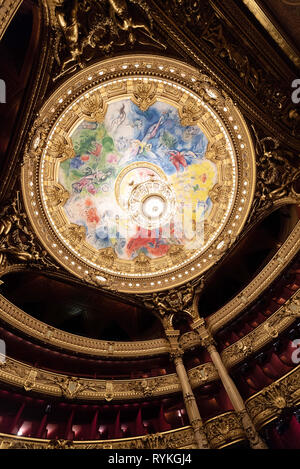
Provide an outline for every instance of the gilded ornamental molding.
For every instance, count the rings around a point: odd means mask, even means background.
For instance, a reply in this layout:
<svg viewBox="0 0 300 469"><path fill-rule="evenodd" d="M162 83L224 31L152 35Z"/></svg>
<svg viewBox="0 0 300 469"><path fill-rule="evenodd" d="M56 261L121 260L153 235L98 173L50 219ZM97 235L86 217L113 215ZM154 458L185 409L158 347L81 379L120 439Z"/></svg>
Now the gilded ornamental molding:
<svg viewBox="0 0 300 469"><path fill-rule="evenodd" d="M243 0L243 2L253 14L255 17L261 24L284 52L294 64L298 67L300 66L300 59L299 55L295 49L290 44L266 13L257 0ZM294 5L299 7L300 3L294 2L284 2L288 5Z"/></svg>
<svg viewBox="0 0 300 469"><path fill-rule="evenodd" d="M191 427L184 427L179 429L161 433L151 434L144 436L133 438L109 440L81 441L72 441L60 439L58 440L49 440L37 439L0 434L0 449L196 449L197 447L194 438L194 433Z"/></svg>
<svg viewBox="0 0 300 469"><path fill-rule="evenodd" d="M13 18L16 13L22 2L22 0L0 0L0 41L4 35L6 30Z"/></svg>
<svg viewBox="0 0 300 469"><path fill-rule="evenodd" d="M139 399L175 393L181 391L180 383L176 374L172 374L150 378L126 380L111 380L87 379L55 373L36 368L8 357L7 356L5 362L0 364L0 381L22 388L26 391L34 391L43 394L55 396L62 396L67 399L100 400L107 401L129 399ZM218 375L212 363L209 362L198 366L188 371L188 376L190 376L192 387L197 387L209 382L214 381L218 379Z"/></svg>
<svg viewBox="0 0 300 469"><path fill-rule="evenodd" d="M12 435L0 434L0 449L198 449L194 437L194 433L191 427L184 427L179 429L161 433L152 434L140 437L123 439L86 441L54 440L48 440L23 437ZM238 442L246 439L245 433L241 425L240 420L235 412L230 411L210 419L205 422L203 426L203 430L207 436L210 448L215 449L221 449L232 445Z"/></svg>
<svg viewBox="0 0 300 469"><path fill-rule="evenodd" d="M59 266L56 265L51 258L38 241L33 232L25 212L24 212L20 198L20 192L18 191L13 200L0 207L0 277L18 265L27 265L28 268L38 269L59 270Z"/></svg>
<svg viewBox="0 0 300 469"><path fill-rule="evenodd" d="M114 399L137 399L179 392L181 388L177 375L173 374L159 377L131 380L116 380L110 381L78 378L50 372L35 368L10 358L7 358L5 363L0 366L0 380L18 387L22 387L27 391L34 391L50 395L63 396L68 399L103 400L110 401ZM267 320L246 336L223 351L221 355L226 368L231 368L273 340L299 317L300 289L286 303ZM204 384L219 379L218 374L213 364L209 362L189 370L188 375L193 389ZM194 332L185 334L184 340L180 340L184 349L189 342L189 346L199 345Z"/></svg>
<svg viewBox="0 0 300 469"><path fill-rule="evenodd" d="M280 308L275 312L266 320L251 332L225 349L221 354L222 359L224 364L227 368L231 368L262 348L267 344L278 337L280 333L289 327L296 319L300 317L300 289L298 289L296 293Z"/></svg>
<svg viewBox="0 0 300 469"><path fill-rule="evenodd" d="M291 107L289 85L285 84L283 77L293 76L293 73L279 55L274 55L274 49L245 14L242 14L241 9L234 0L229 0L225 3L219 0L195 2L188 0L161 0L152 3L160 5L160 10L153 9L153 17L198 65L213 74L228 87L235 97L247 110L254 120L258 120L272 130L274 135L278 134L279 129L280 138L285 140L287 145L292 144L297 145L296 139L290 135L296 136L299 123L299 115L294 105L294 112L290 113ZM264 64L269 61L273 63L273 67L266 68ZM288 129L287 134L282 128L282 123ZM253 47L248 47L251 41ZM183 38L182 29L185 33Z"/></svg>
<svg viewBox="0 0 300 469"><path fill-rule="evenodd" d="M284 410L299 405L300 401L300 365L293 370L281 378L253 396L250 397L245 403L248 411L255 425L258 429L279 417Z"/></svg>
<svg viewBox="0 0 300 469"><path fill-rule="evenodd" d="M238 442L246 439L245 432L241 424L240 419L235 411L231 411L217 416L205 422L204 427L209 442L212 449L221 449L232 445Z"/></svg>

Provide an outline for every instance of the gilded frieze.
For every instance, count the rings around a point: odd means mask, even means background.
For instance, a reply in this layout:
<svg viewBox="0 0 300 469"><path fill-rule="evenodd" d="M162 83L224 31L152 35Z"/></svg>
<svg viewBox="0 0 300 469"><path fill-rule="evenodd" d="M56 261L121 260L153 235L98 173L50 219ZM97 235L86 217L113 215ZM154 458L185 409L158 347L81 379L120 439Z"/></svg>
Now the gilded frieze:
<svg viewBox="0 0 300 469"><path fill-rule="evenodd" d="M279 417L284 410L295 407L300 403L300 368L298 365L296 368L279 380L266 387L246 401L246 407L256 427L260 428L275 419Z"/></svg>
<svg viewBox="0 0 300 469"><path fill-rule="evenodd" d="M12 436L8 435L0 434L0 449L196 449L193 431L191 427L185 427L180 429L167 432L152 434L141 437L115 440L91 441L72 441L60 439L56 440L46 440Z"/></svg>
<svg viewBox="0 0 300 469"><path fill-rule="evenodd" d="M104 400L109 402L113 400L139 399L176 393L181 391L180 383L176 374L172 374L150 378L126 380L112 380L86 379L73 376L73 377L46 371L42 369L35 368L13 359L6 357L5 362L0 364L0 381L2 381L23 389L28 392L33 391L43 394L55 396L61 396L69 400L75 399L92 400ZM207 363L194 368L188 371L193 387L197 387L209 382L214 381L218 379L218 375L214 367L211 363Z"/></svg>
<svg viewBox="0 0 300 469"><path fill-rule="evenodd" d="M221 354L224 363L226 367L231 368L262 348L274 339L278 337L279 334L290 326L300 315L300 290L298 290L287 302L265 321L244 337L225 349Z"/></svg>

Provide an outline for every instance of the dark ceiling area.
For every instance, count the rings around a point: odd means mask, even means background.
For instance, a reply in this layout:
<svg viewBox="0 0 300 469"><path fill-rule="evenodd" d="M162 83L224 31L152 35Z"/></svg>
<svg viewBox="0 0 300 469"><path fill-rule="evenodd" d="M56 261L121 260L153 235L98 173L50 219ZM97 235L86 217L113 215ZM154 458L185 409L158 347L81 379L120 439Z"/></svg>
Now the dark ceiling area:
<svg viewBox="0 0 300 469"><path fill-rule="evenodd" d="M8 162L4 160L4 156L9 147L10 139L15 135L17 122L22 112L22 102L27 92L32 72L38 52L38 45L40 36L39 13L37 6L30 0L26 0L22 4L5 33L0 43L1 69L1 78L6 82L6 104L0 105L0 118L1 122L0 133L0 171L4 170L5 166Z"/></svg>
<svg viewBox="0 0 300 469"><path fill-rule="evenodd" d="M158 319L151 313L138 307L123 303L119 300L109 298L99 291L88 287L75 285L37 273L30 272L10 273L3 278L4 283L1 287L1 293L13 303L20 308L37 319L45 323L71 333L97 339L117 341L125 341L144 340L162 337L162 327Z"/></svg>
<svg viewBox="0 0 300 469"><path fill-rule="evenodd" d="M255 226L237 245L233 252L222 261L210 277L207 282L199 303L199 311L201 316L206 317L215 312L239 293L266 264L283 243L295 226L299 218L299 215L296 206L286 206L277 210Z"/></svg>
<svg viewBox="0 0 300 469"><path fill-rule="evenodd" d="M298 49L300 49L300 5L299 1L295 0L261 0L261 4L271 13L289 39L291 39Z"/></svg>

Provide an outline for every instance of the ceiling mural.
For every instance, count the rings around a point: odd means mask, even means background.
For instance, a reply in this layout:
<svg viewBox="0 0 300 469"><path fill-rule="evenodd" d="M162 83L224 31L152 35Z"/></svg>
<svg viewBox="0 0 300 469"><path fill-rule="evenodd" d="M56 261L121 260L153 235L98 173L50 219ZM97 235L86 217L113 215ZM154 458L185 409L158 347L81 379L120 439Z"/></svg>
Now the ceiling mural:
<svg viewBox="0 0 300 469"><path fill-rule="evenodd" d="M109 60L93 66L69 80L47 101L33 130L23 167L23 190L31 220L42 241L60 263L77 275L95 283L125 291L145 291L160 290L196 277L218 260L233 242L245 222L252 201L255 175L254 153L248 130L236 105L208 78L189 66L163 58L147 57L146 62L137 56ZM115 72L116 78L112 78L111 71Z"/></svg>
<svg viewBox="0 0 300 469"><path fill-rule="evenodd" d="M83 121L72 131L71 138L76 156L61 163L59 170L59 183L71 194L64 207L69 222L86 227L86 241L98 250L111 247L119 258L129 260L143 254L151 259L161 257L167 254L171 246L184 247L192 249L201 247L202 236L197 236L193 226L183 228L182 220L188 207L192 217L187 219L200 225L202 219L210 213L212 206L209 192L217 182L217 166L205 158L208 140L199 126L181 126L177 108L159 100L144 112L129 99L122 99L108 105L104 123Z"/></svg>

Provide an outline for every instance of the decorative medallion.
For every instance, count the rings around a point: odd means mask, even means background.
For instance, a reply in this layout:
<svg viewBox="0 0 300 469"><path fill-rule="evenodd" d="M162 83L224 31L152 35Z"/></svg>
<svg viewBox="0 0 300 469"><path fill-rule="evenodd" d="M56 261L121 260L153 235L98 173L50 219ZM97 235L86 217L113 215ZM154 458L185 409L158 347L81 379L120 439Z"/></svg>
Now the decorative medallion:
<svg viewBox="0 0 300 469"><path fill-rule="evenodd" d="M203 273L221 257L242 229L252 202L255 177L255 160L253 147L247 127L236 105L209 78L190 66L166 58L149 56L129 56L104 61L87 68L65 82L48 100L42 108L28 143L22 174L23 192L27 210L35 230L47 249L61 264L75 275L107 286L112 285L120 291L145 292L174 287Z"/></svg>

